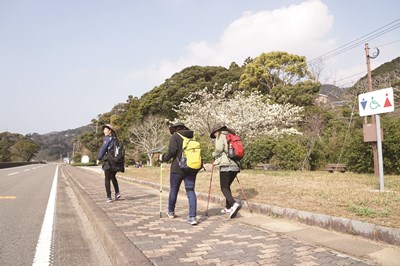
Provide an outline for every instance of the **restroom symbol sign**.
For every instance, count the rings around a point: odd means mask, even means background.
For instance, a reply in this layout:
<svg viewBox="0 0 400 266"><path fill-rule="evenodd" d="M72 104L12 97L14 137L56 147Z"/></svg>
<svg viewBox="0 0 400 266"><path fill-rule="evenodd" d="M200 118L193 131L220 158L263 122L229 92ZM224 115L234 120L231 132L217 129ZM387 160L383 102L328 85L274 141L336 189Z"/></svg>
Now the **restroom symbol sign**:
<svg viewBox="0 0 400 266"><path fill-rule="evenodd" d="M360 116L366 116L384 113L390 112L394 112L394 105L393 88L389 87L391 88L387 88L366 93L361 94L358 96L359 108L359 112Z"/></svg>

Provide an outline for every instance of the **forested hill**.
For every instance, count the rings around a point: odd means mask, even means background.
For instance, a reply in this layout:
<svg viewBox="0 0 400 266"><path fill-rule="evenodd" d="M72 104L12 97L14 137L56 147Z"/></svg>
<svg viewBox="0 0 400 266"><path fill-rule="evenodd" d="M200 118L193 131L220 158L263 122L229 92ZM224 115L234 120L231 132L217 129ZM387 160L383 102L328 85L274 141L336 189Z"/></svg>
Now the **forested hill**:
<svg viewBox="0 0 400 266"><path fill-rule="evenodd" d="M379 89L390 87L399 87L400 83L400 56L392 61L384 63L375 69L371 72L372 80L372 86L374 90ZM367 75L363 76L350 90L350 91L354 96L360 93L365 92L368 87L367 80Z"/></svg>
<svg viewBox="0 0 400 266"><path fill-rule="evenodd" d="M223 84L228 83L238 82L243 71L242 68L235 63L232 63L228 69L223 67L209 66L204 67L198 66L192 66L184 69L180 72L176 73L169 78L162 84L156 87L142 96L140 100L140 112L143 117L150 114L164 114L168 119L173 119L175 115L172 109L181 102L184 97L195 91L202 89L206 87L211 89L217 86L221 87Z"/></svg>
<svg viewBox="0 0 400 266"><path fill-rule="evenodd" d="M41 135L36 133L25 135L31 139L40 146L39 150L35 157L36 160L47 161L56 161L61 159L68 156L66 155L72 156L73 147L73 143L74 139L84 132L93 131L93 128L88 125L73 129L69 129L64 131L58 132L53 132Z"/></svg>
<svg viewBox="0 0 400 266"><path fill-rule="evenodd" d="M231 84L236 89L241 90L246 89L246 85L251 89L256 88L264 94L268 94L272 99L279 103L283 98L296 105L305 106L311 106L320 89L320 83L297 83L289 82L282 87L283 80L279 80L272 86L265 86L270 80L275 67L269 65L268 56L277 56L271 52L254 59L249 58L240 66L233 62L228 68L217 66L190 66L174 74L163 83L146 93L141 97L127 96L127 102L116 104L112 110L103 114L97 119L92 120L92 128L107 123L112 123L118 131L121 138L125 140L129 139L129 130L134 125L140 124L143 119L150 115L160 116L171 121L177 116L173 109L187 96L196 91L206 88L210 91L214 89L221 89L224 84ZM95 152L101 142L102 132L98 130L97 134L87 126L76 129L52 133L44 135L33 134L29 137L41 145L37 157L42 160L57 160L61 157L66 157L68 152L72 155L72 142L75 137L80 141L81 147L78 153L83 153L83 148ZM374 81L374 88L385 87L389 85L399 86L400 57L392 61L384 64L374 70L372 74ZM355 86L346 90L354 95L359 91L365 91L366 85L366 78L364 77L357 82ZM272 69L267 80L264 75L257 76L261 69L265 70ZM289 55L294 65L301 61L295 56ZM295 76L305 76L300 72L292 73ZM253 75L253 79L245 79ZM257 64L263 64L261 68ZM302 68L296 65L296 69Z"/></svg>

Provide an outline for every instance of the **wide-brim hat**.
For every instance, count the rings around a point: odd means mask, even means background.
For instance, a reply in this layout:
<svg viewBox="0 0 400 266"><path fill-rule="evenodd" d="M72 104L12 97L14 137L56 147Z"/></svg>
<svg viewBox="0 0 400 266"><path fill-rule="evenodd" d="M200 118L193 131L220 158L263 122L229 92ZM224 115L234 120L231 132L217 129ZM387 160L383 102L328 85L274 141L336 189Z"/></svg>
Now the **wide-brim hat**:
<svg viewBox="0 0 400 266"><path fill-rule="evenodd" d="M215 138L214 134L215 132L220 130L227 127L226 126L226 125L221 123L217 123L219 124L214 125L211 130L210 137L211 138Z"/></svg>
<svg viewBox="0 0 400 266"><path fill-rule="evenodd" d="M183 122L177 122L169 126L169 128L182 127L187 128Z"/></svg>
<svg viewBox="0 0 400 266"><path fill-rule="evenodd" d="M103 128L107 128L111 130L112 131L114 131L114 129L112 125L110 124L106 124L102 126L103 130L105 129Z"/></svg>

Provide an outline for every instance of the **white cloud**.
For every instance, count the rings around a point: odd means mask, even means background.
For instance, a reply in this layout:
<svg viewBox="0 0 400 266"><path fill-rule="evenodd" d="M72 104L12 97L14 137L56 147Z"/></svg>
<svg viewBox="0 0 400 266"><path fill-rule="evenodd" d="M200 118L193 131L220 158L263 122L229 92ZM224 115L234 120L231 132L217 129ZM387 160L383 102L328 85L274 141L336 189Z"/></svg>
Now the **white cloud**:
<svg viewBox="0 0 400 266"><path fill-rule="evenodd" d="M160 84L160 82L186 67L194 65L218 65L227 66L233 61L240 64L249 56L254 58L263 52L267 52L279 50L300 55L305 55L308 59L312 59L334 48L336 41L325 36L332 29L333 17L329 13L328 7L319 0L313 0L311 1L306 1L297 5L292 5L273 10L266 10L258 12L244 12L241 17L234 21L225 29L217 43L209 43L205 41L190 43L187 47L186 53L176 60L166 60L141 72L140 76L144 76L151 77L155 84ZM147 70L150 74L144 74Z"/></svg>

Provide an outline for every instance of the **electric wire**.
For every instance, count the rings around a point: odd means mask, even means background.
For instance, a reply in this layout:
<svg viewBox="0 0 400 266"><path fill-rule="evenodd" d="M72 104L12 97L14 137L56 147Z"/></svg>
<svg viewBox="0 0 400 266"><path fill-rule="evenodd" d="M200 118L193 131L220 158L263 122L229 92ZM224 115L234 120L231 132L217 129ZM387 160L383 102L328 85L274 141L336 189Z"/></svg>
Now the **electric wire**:
<svg viewBox="0 0 400 266"><path fill-rule="evenodd" d="M383 47L391 45L395 43L400 42L400 40L397 40L389 43L378 45L374 46L376 47L371 47L374 49L380 47L380 48Z"/></svg>
<svg viewBox="0 0 400 266"><path fill-rule="evenodd" d="M377 38L391 31L400 27L400 23L395 25L396 27L388 29L383 32L378 33L374 35L373 35L366 39L362 39L362 40L348 47L344 48L324 57L322 57L318 60L319 62L322 61L322 62L348 51L360 45ZM313 61L310 61L312 62L308 64L313 64Z"/></svg>
<svg viewBox="0 0 400 266"><path fill-rule="evenodd" d="M338 55L354 48L364 43L379 37L383 35L400 27L400 19L397 19L375 30L356 39L335 49L309 61L308 64L312 64L323 61L327 60Z"/></svg>

